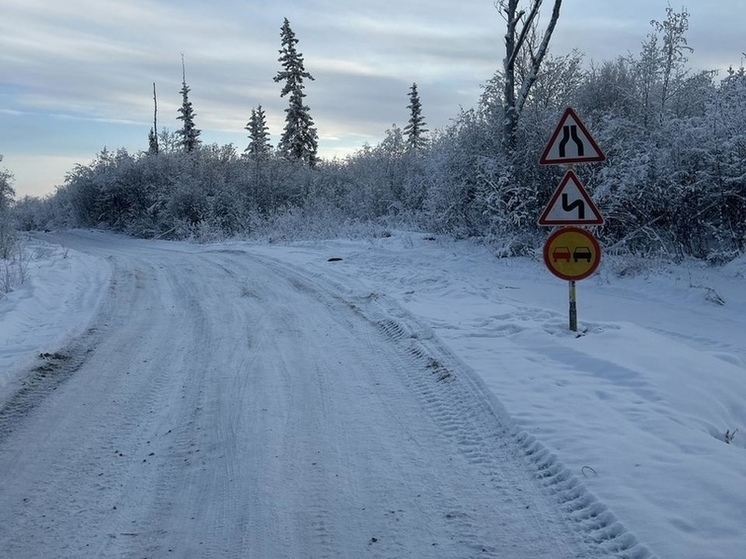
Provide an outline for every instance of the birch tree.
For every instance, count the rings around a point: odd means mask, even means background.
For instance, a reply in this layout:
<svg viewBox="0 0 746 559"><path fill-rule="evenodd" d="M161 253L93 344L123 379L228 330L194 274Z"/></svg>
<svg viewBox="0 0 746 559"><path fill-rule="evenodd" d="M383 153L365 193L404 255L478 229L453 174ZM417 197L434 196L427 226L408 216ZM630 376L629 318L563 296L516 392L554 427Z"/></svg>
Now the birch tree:
<svg viewBox="0 0 746 559"><path fill-rule="evenodd" d="M511 153L515 150L518 121L531 89L538 77L541 65L547 53L550 41L560 14L561 0L554 0L553 7L549 22L542 34L539 29L539 17L542 0L530 0L524 8L520 0L497 0L495 5L506 22L505 47L506 48L503 66L504 77L503 100L503 141L506 152Z"/></svg>

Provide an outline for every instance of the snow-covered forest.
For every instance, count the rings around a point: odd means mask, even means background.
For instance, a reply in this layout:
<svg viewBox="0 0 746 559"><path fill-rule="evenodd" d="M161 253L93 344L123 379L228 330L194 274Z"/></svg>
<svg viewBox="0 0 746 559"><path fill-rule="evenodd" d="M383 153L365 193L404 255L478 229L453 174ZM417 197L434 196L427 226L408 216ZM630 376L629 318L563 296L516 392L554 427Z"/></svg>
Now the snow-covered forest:
<svg viewBox="0 0 746 559"><path fill-rule="evenodd" d="M330 233L342 224L378 222L417 227L462 238L477 238L490 243L500 255L528 254L540 246L545 234L535 223L565 170L537 164L541 153L565 106L573 106L607 156L605 163L579 166L577 173L594 198L606 220L596 231L606 251L664 255L673 259L689 256L722 264L743 252L746 245L746 69L733 69L726 75L691 69L686 57L694 46L687 44L688 14L668 9L664 20L652 22L638 52L603 61L590 60L582 53L547 55L519 114L514 147L504 141L505 71L501 68L484 84L483 93L472 108L462 110L446 128L432 131L413 144L407 133L414 128L393 126L378 145L367 145L343 159L311 161L295 158L280 149L257 152L244 146L199 144L195 149L183 149L177 132L160 129L156 150L148 149L134 154L124 149L101 151L91 163L76 165L53 196L43 200L27 198L16 201L14 211L20 229L31 230L66 226L104 228L144 237L213 239L237 236L304 236ZM529 48L515 60L518 79L532 70ZM420 85L423 102L417 105L417 130L424 127L427 116L426 85ZM250 123L256 136L256 111ZM304 110L302 93L295 103Z"/></svg>

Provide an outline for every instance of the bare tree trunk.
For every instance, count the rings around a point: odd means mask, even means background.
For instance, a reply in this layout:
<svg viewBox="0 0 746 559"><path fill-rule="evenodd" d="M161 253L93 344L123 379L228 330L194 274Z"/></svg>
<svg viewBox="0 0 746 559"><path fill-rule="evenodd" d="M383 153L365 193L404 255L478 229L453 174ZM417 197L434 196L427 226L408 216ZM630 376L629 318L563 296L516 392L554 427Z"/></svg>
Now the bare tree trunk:
<svg viewBox="0 0 746 559"><path fill-rule="evenodd" d="M156 82L153 82L153 88L154 110L154 120L153 124L154 144L154 153L158 155L159 149L158 143L157 112L157 101L156 86Z"/></svg>
<svg viewBox="0 0 746 559"><path fill-rule="evenodd" d="M504 86L503 109L504 113L503 132L503 141L506 152L512 152L515 147L518 116L515 103L515 67L517 51L516 44L516 29L520 15L516 16L518 0L509 0L507 4L503 3L502 7L506 13L506 30L505 39L506 55L504 61Z"/></svg>
<svg viewBox="0 0 746 559"><path fill-rule="evenodd" d="M538 45L534 41L538 15L543 0L531 0L528 10L519 8L519 0L498 0L496 6L506 21L506 32L505 39L506 53L504 61L504 88L503 111L504 115L503 134L503 142L507 153L511 153L515 150L518 121L530 91L538 76L541 65L547 53L550 40L559 17L562 0L555 0L550 20ZM527 63L527 70L520 83L517 83L516 68L519 61L525 57Z"/></svg>

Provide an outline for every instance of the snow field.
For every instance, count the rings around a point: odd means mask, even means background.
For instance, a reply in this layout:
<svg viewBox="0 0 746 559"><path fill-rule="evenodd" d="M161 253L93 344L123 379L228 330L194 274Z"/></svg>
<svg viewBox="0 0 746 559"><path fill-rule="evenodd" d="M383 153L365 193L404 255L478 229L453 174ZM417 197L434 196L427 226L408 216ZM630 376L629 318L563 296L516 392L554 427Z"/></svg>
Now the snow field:
<svg viewBox="0 0 746 559"><path fill-rule="evenodd" d="M98 521L95 499L84 497L88 512L50 532L45 546L61 539L74 557L94 541L108 554L172 549L197 556L231 556L224 542L265 557L365 555L394 558L436 546L439 557L493 556L734 558L744 550L746 415L746 260L719 269L700 266L650 266L650 272L618 277L618 270L644 267L608 257L597 275L578 283L580 336L567 331L567 286L531 259L496 260L486 248L396 231L390 237L267 245L240 243L204 246L136 241L96 232L58 237L71 250L40 242L47 254L30 284L0 301L0 337L13 342L0 351L0 399L17 393L21 379L42 378L44 364L71 376L56 391L79 399L73 389L88 383L89 400L69 400L92 410L117 380L123 386L115 407L95 420L113 429L87 432L94 440L120 431L132 433L101 453L56 459L53 446L45 464L55 463L54 474L30 465L26 480L60 483L57 474L85 463L110 466L103 485L103 501L119 508ZM152 347L136 382L109 379L96 392L88 366L124 368L132 378L126 347ZM62 500L38 484L16 526L35 527L33 513L53 503L61 517L70 515ZM0 420L0 445L21 444L18 425L29 409ZM256 456L248 443L289 422L302 437L263 439L268 447ZM272 532L277 526L302 527L297 538L282 546L273 545ZM21 543L23 529L13 541L20 558L42 548ZM142 455L148 476L115 453ZM196 534L185 536L187 520L175 511L195 511ZM440 468L443 456L451 457L459 482ZM325 343L302 334L310 329L332 336ZM7 504L24 491L5 489L0 498ZM379 364L369 363L361 346L380 354ZM25 404L28 409L47 407L56 397ZM314 375L294 377L292 371L311 365ZM228 465L227 475L210 473L216 462ZM252 487L266 488L246 502L232 494L252 495ZM373 398L377 406L360 408L352 403ZM252 412L226 403L251 401ZM539 526L548 531L538 542L530 542ZM249 457L261 479L240 463ZM324 347L336 347L337 363L325 354ZM112 325L124 325L126 332L112 337ZM352 385L338 383L358 368ZM266 371L249 383L248 370ZM338 499L367 506L343 508ZM419 446L436 442L439 446L426 453ZM87 344L95 357L79 358ZM142 403L134 410L120 407L135 400ZM346 452L359 440L354 461ZM141 452L160 441L153 456ZM328 413L305 413L321 404ZM208 344L209 356L193 349ZM340 484L338 474L356 472ZM244 539L249 525L258 536ZM204 488L197 495L183 485Z"/></svg>
<svg viewBox="0 0 746 559"><path fill-rule="evenodd" d="M739 557L746 543L742 527L746 502L746 467L742 456L746 445L746 346L744 339L746 316L746 259L741 259L719 269L696 264L673 266L608 257L596 275L577 284L581 337L567 329L567 283L553 278L539 261L524 259L495 260L487 248L444 240L430 241L420 233L395 233L392 237L361 241L332 241L324 243L298 243L285 247L251 247L344 283L364 281L364 286L384 292L430 327L442 342L478 375L529 439L535 439L598 499L641 542L659 557ZM332 265L325 260L332 255L343 259ZM637 269L637 274L618 276L627 269ZM737 431L728 445L724 434Z"/></svg>

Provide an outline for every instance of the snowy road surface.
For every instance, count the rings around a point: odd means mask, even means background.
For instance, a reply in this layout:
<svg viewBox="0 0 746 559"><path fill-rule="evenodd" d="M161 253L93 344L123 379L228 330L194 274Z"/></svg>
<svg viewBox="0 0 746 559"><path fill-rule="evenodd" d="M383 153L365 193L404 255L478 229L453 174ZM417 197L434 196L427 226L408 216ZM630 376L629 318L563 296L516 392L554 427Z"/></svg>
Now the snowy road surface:
<svg viewBox="0 0 746 559"><path fill-rule="evenodd" d="M549 454L516 431L497 400L468 368L462 366L431 331L385 296L352 292L278 261L246 251L142 241L83 233L57 235L54 241L110 262L111 276L87 329L34 367L0 412L0 551L7 558L161 557L324 558L457 558L494 557L516 559L610 557L649 557L647 550Z"/></svg>

